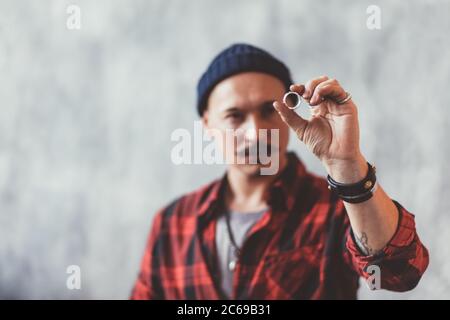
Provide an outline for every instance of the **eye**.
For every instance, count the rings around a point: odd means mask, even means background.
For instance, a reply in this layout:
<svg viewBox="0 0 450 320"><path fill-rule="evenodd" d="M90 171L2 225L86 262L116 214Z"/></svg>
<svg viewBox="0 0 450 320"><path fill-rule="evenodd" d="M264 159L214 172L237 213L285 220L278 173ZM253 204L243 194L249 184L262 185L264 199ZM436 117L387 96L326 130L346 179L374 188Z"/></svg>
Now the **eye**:
<svg viewBox="0 0 450 320"><path fill-rule="evenodd" d="M267 102L262 106L261 113L263 117L268 117L272 116L275 112L275 110L272 104L272 102Z"/></svg>
<svg viewBox="0 0 450 320"><path fill-rule="evenodd" d="M232 113L228 113L225 117L227 119L234 120L238 120L242 119L243 115L241 113L237 112L230 112Z"/></svg>

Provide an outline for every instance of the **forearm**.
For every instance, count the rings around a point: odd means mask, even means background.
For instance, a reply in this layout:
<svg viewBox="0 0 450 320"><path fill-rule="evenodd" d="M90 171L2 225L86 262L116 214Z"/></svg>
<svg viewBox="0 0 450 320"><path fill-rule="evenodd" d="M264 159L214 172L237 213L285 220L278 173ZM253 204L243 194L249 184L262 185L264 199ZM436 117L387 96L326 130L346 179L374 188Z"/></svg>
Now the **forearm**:
<svg viewBox="0 0 450 320"><path fill-rule="evenodd" d="M364 202L355 204L349 203L344 201L344 203L356 241L358 245L365 255L372 255L384 248L393 236L397 228L399 216L397 207L384 191L379 184L373 194L372 198ZM367 162L361 154L354 161L344 161L328 163L325 166L328 172L333 179L342 183L354 183L363 179L367 173Z"/></svg>

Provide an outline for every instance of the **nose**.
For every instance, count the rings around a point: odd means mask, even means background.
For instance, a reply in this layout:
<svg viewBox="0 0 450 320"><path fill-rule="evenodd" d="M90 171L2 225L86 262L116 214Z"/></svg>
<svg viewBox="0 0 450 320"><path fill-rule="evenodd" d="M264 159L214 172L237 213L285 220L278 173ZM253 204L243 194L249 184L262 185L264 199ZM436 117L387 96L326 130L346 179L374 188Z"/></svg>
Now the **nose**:
<svg viewBox="0 0 450 320"><path fill-rule="evenodd" d="M264 129L264 126L262 122L258 117L254 116L252 116L248 121L245 127L245 138L247 141L252 143L257 141L258 139L259 129Z"/></svg>

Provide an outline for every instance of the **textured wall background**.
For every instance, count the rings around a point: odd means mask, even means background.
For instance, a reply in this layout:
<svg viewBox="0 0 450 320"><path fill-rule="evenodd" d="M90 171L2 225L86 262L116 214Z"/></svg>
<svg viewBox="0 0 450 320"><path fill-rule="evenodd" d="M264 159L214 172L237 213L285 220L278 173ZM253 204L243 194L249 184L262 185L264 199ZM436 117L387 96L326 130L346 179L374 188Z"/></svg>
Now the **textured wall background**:
<svg viewBox="0 0 450 320"><path fill-rule="evenodd" d="M137 273L145 242L154 212L173 198L197 187L220 175L224 167L176 166L170 162L170 132L179 127L192 129L196 114L194 108L196 81L208 62L219 50L233 42L246 41L262 46L285 61L299 83L324 73L336 78L352 93L360 111L363 153L378 167L380 181L388 193L416 215L419 234L431 252L431 263L419 286L412 292L401 294L360 290L360 297L365 299L392 298L450 298L449 211L449 157L450 81L449 2L444 0L422 1L338 1L197 1L139 0L55 1L0 0L0 298L127 298ZM82 273L82 290L66 289L66 267L72 264L80 265ZM325 174L320 165L296 140L291 138L291 145L314 173ZM366 8L372 4L380 5L382 30L368 30ZM66 10L69 3L81 7L81 30L68 30Z"/></svg>

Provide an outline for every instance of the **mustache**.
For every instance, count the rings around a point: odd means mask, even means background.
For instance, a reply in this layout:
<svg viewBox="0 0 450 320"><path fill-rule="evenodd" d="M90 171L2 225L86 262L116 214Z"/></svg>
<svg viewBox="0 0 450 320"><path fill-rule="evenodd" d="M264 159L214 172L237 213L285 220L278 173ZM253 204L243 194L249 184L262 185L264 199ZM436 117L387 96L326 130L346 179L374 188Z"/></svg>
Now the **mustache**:
<svg viewBox="0 0 450 320"><path fill-rule="evenodd" d="M277 153L279 149L280 148L276 145L272 144L260 143L256 143L249 146L247 146L235 152L236 156L243 157L256 156L259 158L260 153L265 156L269 157Z"/></svg>

